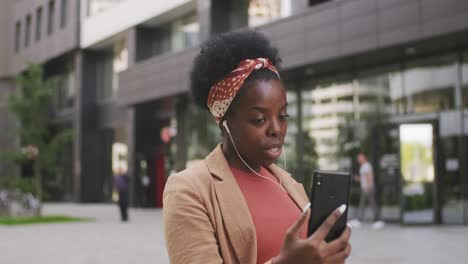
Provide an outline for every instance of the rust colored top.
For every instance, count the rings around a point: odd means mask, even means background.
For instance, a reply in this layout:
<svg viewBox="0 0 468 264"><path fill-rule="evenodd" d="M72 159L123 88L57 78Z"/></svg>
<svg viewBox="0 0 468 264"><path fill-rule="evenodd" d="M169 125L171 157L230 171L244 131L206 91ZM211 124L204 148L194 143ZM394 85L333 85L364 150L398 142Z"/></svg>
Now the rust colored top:
<svg viewBox="0 0 468 264"><path fill-rule="evenodd" d="M278 180L267 168L262 167L259 174L275 181L273 182L261 177L252 172L247 172L231 167L230 168L243 194L247 204L256 230L257 248L257 263L264 263L271 259L279 254L284 240L285 234L291 225L292 226L300 216L301 210L286 192L279 186L275 182L279 184ZM301 234L301 238L306 238L307 231L305 227Z"/></svg>

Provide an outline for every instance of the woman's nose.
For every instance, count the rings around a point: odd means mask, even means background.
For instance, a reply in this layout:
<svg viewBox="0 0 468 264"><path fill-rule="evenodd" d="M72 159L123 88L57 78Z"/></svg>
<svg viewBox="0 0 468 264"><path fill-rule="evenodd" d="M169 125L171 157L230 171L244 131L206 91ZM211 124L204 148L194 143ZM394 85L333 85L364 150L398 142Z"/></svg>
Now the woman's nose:
<svg viewBox="0 0 468 264"><path fill-rule="evenodd" d="M281 133L281 126L279 120L273 120L270 125L267 132L269 137L278 137Z"/></svg>

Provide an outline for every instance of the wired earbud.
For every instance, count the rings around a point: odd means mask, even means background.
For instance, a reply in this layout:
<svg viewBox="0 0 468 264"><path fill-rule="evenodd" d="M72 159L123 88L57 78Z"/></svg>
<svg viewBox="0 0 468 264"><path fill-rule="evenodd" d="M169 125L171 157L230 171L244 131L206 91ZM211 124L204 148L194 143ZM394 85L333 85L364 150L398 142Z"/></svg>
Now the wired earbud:
<svg viewBox="0 0 468 264"><path fill-rule="evenodd" d="M230 133L229 129L227 125L227 120L223 120L222 123L223 126L230 135Z"/></svg>

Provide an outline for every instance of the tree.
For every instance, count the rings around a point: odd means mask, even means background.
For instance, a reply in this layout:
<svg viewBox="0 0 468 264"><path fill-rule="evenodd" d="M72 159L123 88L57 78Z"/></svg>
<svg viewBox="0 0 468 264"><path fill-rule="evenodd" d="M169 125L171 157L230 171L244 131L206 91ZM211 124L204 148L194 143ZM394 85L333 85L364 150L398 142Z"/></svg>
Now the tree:
<svg viewBox="0 0 468 264"><path fill-rule="evenodd" d="M58 164L58 158L63 146L71 140L72 136L72 129L54 129L58 126L51 117L54 104L54 99L58 88L59 78L53 78L44 79L43 69L40 65L30 64L24 73L18 75L16 79L16 84L18 89L18 93L10 97L9 106L10 110L16 117L19 122L19 135L22 148L20 152L13 154L16 162L20 165L28 161L33 162L33 173L35 184L35 194L41 201L44 196L43 190L44 182L42 175L45 174L49 176L49 180L56 181L61 175L61 168Z"/></svg>

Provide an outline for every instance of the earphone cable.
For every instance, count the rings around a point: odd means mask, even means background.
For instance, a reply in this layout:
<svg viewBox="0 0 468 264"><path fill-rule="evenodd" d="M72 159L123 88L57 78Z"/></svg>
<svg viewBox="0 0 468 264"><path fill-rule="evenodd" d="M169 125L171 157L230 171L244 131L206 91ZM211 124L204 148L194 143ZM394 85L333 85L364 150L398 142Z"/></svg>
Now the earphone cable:
<svg viewBox="0 0 468 264"><path fill-rule="evenodd" d="M287 191L284 188L281 184L281 179L278 177L279 184L270 178L262 175L259 173L258 173L248 165L246 161L243 159L238 151L233 139L230 133L228 131L227 135L228 134L232 143L237 154L240 159L244 164L249 169L258 176L262 178L266 179L272 182L279 187L285 192Z"/></svg>

